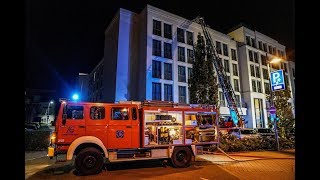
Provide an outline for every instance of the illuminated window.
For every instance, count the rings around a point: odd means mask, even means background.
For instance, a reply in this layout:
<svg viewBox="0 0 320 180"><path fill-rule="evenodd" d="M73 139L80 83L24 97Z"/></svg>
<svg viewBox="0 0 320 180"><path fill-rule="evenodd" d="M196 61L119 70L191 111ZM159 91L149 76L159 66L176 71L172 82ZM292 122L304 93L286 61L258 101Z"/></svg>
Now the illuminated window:
<svg viewBox="0 0 320 180"><path fill-rule="evenodd" d="M105 109L104 107L92 106L90 109L90 118L93 120L97 120L106 118L105 117Z"/></svg>
<svg viewBox="0 0 320 180"><path fill-rule="evenodd" d="M129 115L128 108L120 107L116 107L112 108L112 120L127 120L129 119Z"/></svg>

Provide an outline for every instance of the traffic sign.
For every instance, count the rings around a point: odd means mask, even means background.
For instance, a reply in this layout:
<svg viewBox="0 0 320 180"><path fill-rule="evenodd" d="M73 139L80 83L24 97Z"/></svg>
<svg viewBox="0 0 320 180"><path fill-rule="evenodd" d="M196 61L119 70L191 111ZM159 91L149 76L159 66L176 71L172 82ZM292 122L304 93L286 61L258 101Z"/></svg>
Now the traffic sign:
<svg viewBox="0 0 320 180"><path fill-rule="evenodd" d="M285 88L285 84L283 70L276 70L278 71L274 71L270 73L271 81L272 92L273 91L280 90L284 90Z"/></svg>
<svg viewBox="0 0 320 180"><path fill-rule="evenodd" d="M276 118L276 114L270 114L270 116L271 120L277 119Z"/></svg>
<svg viewBox="0 0 320 180"><path fill-rule="evenodd" d="M275 116L276 112L276 108L273 106L272 105L269 109L270 114L274 114Z"/></svg>

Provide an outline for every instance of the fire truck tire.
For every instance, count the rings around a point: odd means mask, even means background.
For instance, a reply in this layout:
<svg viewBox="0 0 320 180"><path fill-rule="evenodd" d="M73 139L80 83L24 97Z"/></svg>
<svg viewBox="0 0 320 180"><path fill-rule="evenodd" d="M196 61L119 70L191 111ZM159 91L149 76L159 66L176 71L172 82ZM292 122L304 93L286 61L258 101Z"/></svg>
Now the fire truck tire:
<svg viewBox="0 0 320 180"><path fill-rule="evenodd" d="M171 157L171 161L174 167L178 168L182 168L189 167L191 163L192 157L192 153L190 149L191 148L185 147L175 147L174 151L173 152Z"/></svg>
<svg viewBox="0 0 320 180"><path fill-rule="evenodd" d="M101 152L97 149L92 147L88 147L80 151L78 155L76 155L75 162L75 167L80 173L84 175L88 175L97 174L101 172L103 165L103 157Z"/></svg>

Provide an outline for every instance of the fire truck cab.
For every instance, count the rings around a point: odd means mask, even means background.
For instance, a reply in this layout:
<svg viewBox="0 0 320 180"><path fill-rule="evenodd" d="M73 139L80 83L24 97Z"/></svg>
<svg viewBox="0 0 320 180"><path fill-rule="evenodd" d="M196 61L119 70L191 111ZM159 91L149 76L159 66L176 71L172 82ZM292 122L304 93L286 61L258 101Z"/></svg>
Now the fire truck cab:
<svg viewBox="0 0 320 180"><path fill-rule="evenodd" d="M218 116L215 107L195 105L180 105L169 102L156 102L152 101L136 102L108 103L74 102L63 101L59 110L55 126L55 132L52 133L50 145L48 148L48 156L51 158L60 154L66 154L66 160L72 160L75 155L75 168L81 173L85 175L96 174L100 172L104 164L111 162L129 161L153 159L170 159L174 167L188 167L196 155L202 153L203 146L210 145L218 143Z"/></svg>

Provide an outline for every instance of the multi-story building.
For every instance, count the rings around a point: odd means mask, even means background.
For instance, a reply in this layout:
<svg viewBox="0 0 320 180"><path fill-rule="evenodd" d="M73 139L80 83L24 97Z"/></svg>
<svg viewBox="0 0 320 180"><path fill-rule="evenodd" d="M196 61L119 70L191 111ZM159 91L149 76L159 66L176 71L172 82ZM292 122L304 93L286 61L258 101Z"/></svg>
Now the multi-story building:
<svg viewBox="0 0 320 180"><path fill-rule="evenodd" d="M243 99L247 103L248 111L247 117L249 120L247 126L251 128L268 127L267 110L270 107L265 95L270 93L269 75L267 65L269 64L271 68L271 71L279 69L283 69L286 83L289 89L292 90L292 84L291 77L289 75L289 67L285 52L286 52L285 46L279 43L275 40L257 31L254 31L242 25L234 28L228 35L237 41L239 58L240 72L242 92ZM270 64L269 62L273 57L278 57L282 59L281 63L275 64ZM289 102L292 103L292 97Z"/></svg>
<svg viewBox="0 0 320 180"><path fill-rule="evenodd" d="M80 100L87 100L88 98L89 92L88 94L89 83L88 85L89 81L89 75L86 73L79 73L79 75L77 79L77 86L76 88L79 94L81 94Z"/></svg>
<svg viewBox="0 0 320 180"><path fill-rule="evenodd" d="M88 100L92 101L109 102L125 101L158 100L173 101L179 103L189 103L189 99L188 80L192 71L192 64L194 60L194 55L193 46L197 39L198 32L203 33L200 25L184 18L148 5L138 14L124 9L119 10L105 31L105 42L104 57L99 64L89 75L89 96ZM240 78L237 44L230 36L208 28L215 45L218 53L222 60L226 72L235 91L236 97L241 104L242 100ZM229 116L229 110L221 89L219 89L220 109L221 115ZM246 115L247 108L241 108L242 115ZM98 76L100 79L100 84L95 82Z"/></svg>

